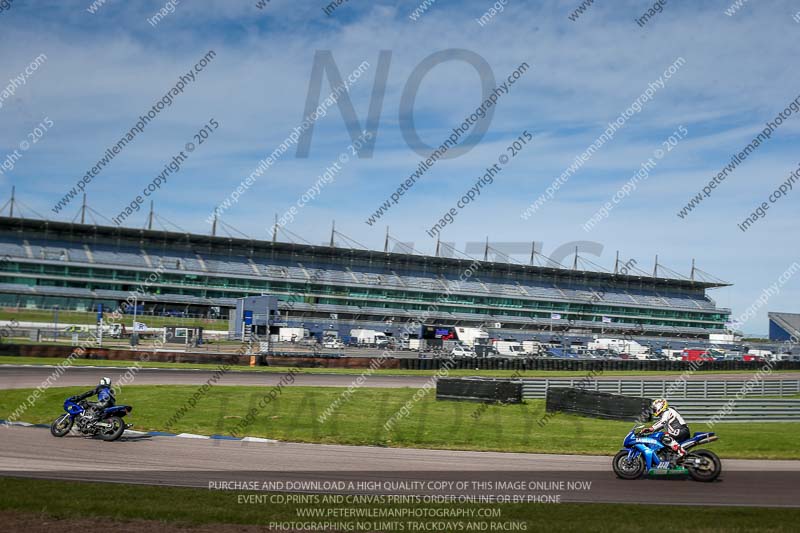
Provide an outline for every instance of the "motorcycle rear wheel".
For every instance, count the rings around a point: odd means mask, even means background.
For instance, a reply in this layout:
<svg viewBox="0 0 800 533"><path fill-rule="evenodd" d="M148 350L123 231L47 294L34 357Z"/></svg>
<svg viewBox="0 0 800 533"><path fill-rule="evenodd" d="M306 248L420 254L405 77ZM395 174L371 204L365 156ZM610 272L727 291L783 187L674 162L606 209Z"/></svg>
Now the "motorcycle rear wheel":
<svg viewBox="0 0 800 533"><path fill-rule="evenodd" d="M111 428L101 428L99 435L102 440L110 442L116 440L121 437L125 429L125 425L121 418L116 416L111 416L101 422L110 424Z"/></svg>
<svg viewBox="0 0 800 533"><path fill-rule="evenodd" d="M614 472L619 478L627 480L634 480L640 478L645 472L645 462L643 457L641 454L631 461L628 460L628 456L629 452L626 450L622 450L615 455L612 465Z"/></svg>
<svg viewBox="0 0 800 533"><path fill-rule="evenodd" d="M684 465L692 478L696 481L705 482L711 482L717 479L721 473L722 467L719 457L713 452L709 450L703 449L690 453L684 461ZM698 468L692 464L692 459L697 456L701 457L702 465Z"/></svg>
<svg viewBox="0 0 800 533"><path fill-rule="evenodd" d="M65 413L53 421L50 427L51 434L56 437L62 437L69 433L72 428L73 424L73 420L70 418L69 414Z"/></svg>

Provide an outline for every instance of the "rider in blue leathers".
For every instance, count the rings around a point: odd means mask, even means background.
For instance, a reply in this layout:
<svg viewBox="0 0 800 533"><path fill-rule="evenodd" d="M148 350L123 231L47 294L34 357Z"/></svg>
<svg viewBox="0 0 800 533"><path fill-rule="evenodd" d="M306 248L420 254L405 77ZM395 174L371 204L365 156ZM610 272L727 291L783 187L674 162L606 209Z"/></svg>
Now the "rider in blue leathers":
<svg viewBox="0 0 800 533"><path fill-rule="evenodd" d="M104 409L111 407L115 404L115 399L113 391L111 388L111 379L107 377L102 377L97 387L80 395L70 398L72 401L77 402L97 394L98 402L87 402L90 408L89 414L93 421L97 419Z"/></svg>

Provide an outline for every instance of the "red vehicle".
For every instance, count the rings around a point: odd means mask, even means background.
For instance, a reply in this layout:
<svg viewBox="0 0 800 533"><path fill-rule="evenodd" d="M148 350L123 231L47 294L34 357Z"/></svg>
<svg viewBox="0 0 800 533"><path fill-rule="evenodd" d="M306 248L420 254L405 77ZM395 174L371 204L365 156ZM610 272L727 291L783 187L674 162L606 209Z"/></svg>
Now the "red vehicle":
<svg viewBox="0 0 800 533"><path fill-rule="evenodd" d="M714 361L715 359L711 353L709 349L695 348L683 349L681 360L684 361Z"/></svg>
<svg viewBox="0 0 800 533"><path fill-rule="evenodd" d="M757 355L748 353L743 355L743 361L748 362L764 362L766 361L764 357L760 355Z"/></svg>

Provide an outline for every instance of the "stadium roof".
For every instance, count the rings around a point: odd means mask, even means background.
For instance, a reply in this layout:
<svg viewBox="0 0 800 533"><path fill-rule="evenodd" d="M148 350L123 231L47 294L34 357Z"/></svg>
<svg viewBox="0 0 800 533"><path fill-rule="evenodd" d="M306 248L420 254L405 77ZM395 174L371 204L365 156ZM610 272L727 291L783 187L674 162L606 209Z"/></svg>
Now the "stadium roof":
<svg viewBox="0 0 800 533"><path fill-rule="evenodd" d="M101 239L110 241L123 239L138 242L147 241L183 248L196 247L228 254L238 247L249 256L276 254L313 255L319 259L347 259L377 263L394 262L406 268L415 268L428 271L439 270L466 269L475 262L481 264L480 273L498 275L545 276L563 280L577 280L603 282L625 282L666 288L703 289L730 286L727 282L650 276L642 271L638 274L618 274L599 271L530 265L506 262L485 261L477 259L445 257L319 245L196 234L161 230L153 230L46 220L0 216L0 231L5 233L16 232L20 233L31 232L44 233L45 238L68 240Z"/></svg>
<svg viewBox="0 0 800 533"><path fill-rule="evenodd" d="M800 337L800 314L794 313L770 312L768 314L768 319L776 323L788 333L797 337Z"/></svg>

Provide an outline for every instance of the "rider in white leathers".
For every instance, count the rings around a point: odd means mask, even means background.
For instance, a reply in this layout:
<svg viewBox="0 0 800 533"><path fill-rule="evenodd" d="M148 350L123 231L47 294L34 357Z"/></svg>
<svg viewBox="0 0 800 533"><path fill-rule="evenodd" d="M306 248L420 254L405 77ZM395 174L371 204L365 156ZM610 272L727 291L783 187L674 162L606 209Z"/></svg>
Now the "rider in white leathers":
<svg viewBox="0 0 800 533"><path fill-rule="evenodd" d="M643 430L644 434L664 430L664 435L661 442L669 447L678 454L679 461L686 456L686 450L679 444L691 437L689 428L680 413L674 409L669 407L666 399L658 399L653 401L651 406L654 418L655 416L659 420L649 427Z"/></svg>

